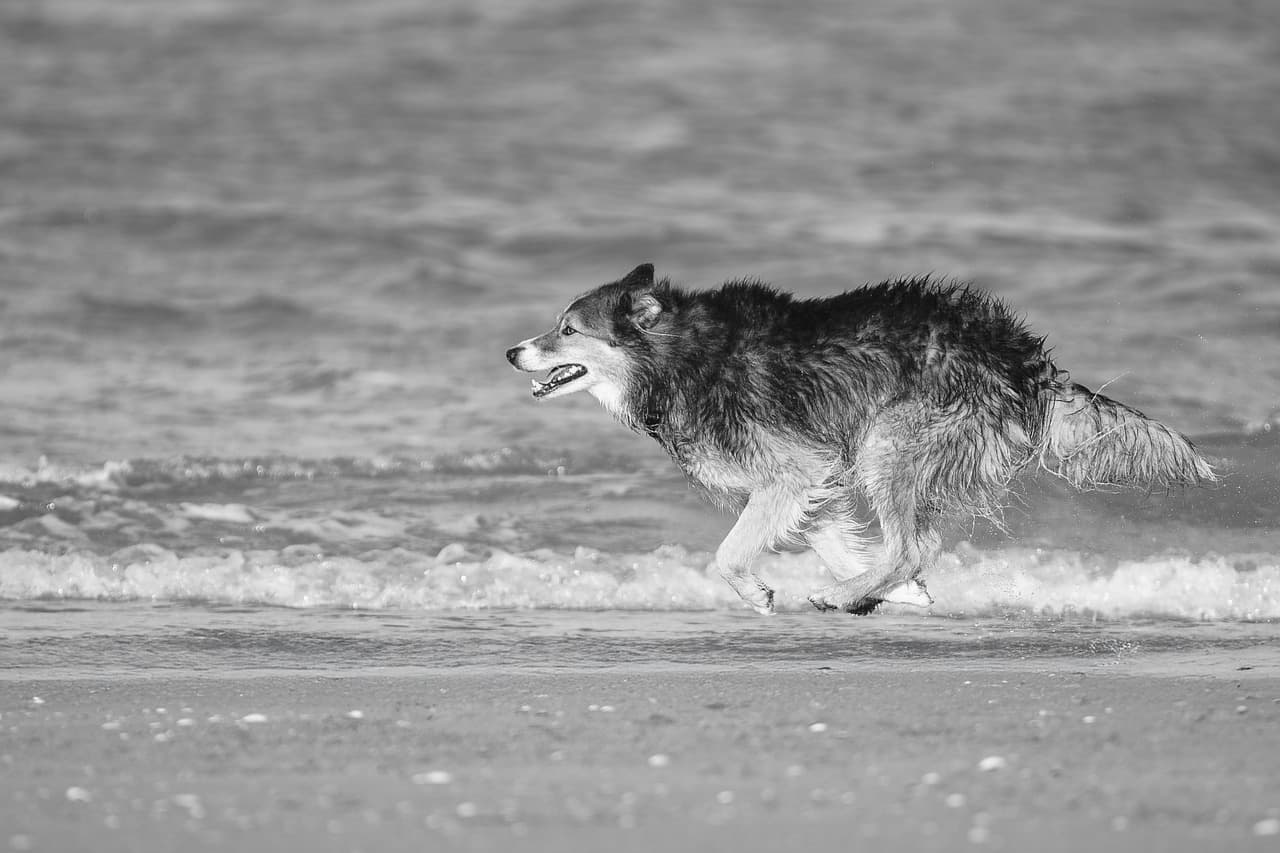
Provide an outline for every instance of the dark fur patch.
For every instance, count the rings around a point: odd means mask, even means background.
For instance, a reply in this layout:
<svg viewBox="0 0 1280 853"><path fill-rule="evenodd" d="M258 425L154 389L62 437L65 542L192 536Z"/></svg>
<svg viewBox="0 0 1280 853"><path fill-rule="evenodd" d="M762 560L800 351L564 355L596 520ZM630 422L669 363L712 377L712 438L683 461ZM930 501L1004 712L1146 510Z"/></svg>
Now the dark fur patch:
<svg viewBox="0 0 1280 853"><path fill-rule="evenodd" d="M577 300L573 309L607 321L613 342L626 348L636 368L626 398L636 426L656 438L679 463L690 446L706 442L732 455L742 452L751 432L762 429L788 439L837 449L852 468L859 440L882 413L897 427L905 450L925 438L949 459L965 463L963 473L922 458L926 501L940 506L962 503L984 513L996 502L992 487L974 473L980 456L993 450L1003 456L1002 468L1022 464L1036 453L1043 430L1046 399L1041 392L1055 388L1056 371L1039 337L1030 334L1002 303L969 288L917 279L888 282L821 299L797 299L754 280L733 281L716 290L696 292L679 289L664 279L643 292L616 282ZM629 317L640 292L652 293L664 310L649 330L636 328ZM949 424L982 426L977 432L943 428ZM1006 424L1017 425L1016 436L1007 436Z"/></svg>

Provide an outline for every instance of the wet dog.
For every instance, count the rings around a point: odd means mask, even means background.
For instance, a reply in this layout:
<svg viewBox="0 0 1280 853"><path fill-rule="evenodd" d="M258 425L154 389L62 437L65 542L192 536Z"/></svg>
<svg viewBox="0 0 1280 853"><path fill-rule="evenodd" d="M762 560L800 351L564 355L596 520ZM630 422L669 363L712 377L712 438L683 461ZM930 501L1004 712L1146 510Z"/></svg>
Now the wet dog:
<svg viewBox="0 0 1280 853"><path fill-rule="evenodd" d="M760 613L773 612L773 590L749 568L760 552L786 542L805 542L814 549L839 580L809 596L818 609L865 613L884 600L923 605L932 603L920 579L940 553L943 520L960 512L997 520L1012 477L1034 462L1081 488L1105 485L1174 486L1213 482L1214 471L1185 437L1131 408L1070 381L1051 359L1043 338L1030 333L1002 302L969 287L915 279L886 282L819 299L798 299L755 280L730 281L717 289L693 292L654 278L653 266L645 263L623 278L580 295L560 314L552 330L508 349L507 358L519 371L549 371L544 380L533 380L533 396L541 401L586 390L627 427L655 438L694 483L716 502L741 514L714 556L719 570L740 596ZM868 507L878 519L885 551L877 560L869 552L859 508Z"/></svg>

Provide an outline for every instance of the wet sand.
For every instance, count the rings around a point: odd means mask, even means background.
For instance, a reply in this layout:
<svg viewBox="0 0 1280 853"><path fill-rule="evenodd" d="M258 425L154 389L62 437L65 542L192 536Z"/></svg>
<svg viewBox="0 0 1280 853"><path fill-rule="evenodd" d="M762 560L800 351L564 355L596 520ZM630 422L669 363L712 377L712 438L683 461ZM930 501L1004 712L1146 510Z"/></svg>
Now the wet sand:
<svg viewBox="0 0 1280 853"><path fill-rule="evenodd" d="M627 667L509 672L399 668L365 672L264 671L201 675L80 673L74 676L1 681L0 850L312 849L317 850L774 850L789 845L842 849L1175 850L1273 849L1280 840L1280 682L1275 665L1249 659L1193 668L1145 666L1140 674L1069 659L1020 670L1004 664L920 662L854 667Z"/></svg>

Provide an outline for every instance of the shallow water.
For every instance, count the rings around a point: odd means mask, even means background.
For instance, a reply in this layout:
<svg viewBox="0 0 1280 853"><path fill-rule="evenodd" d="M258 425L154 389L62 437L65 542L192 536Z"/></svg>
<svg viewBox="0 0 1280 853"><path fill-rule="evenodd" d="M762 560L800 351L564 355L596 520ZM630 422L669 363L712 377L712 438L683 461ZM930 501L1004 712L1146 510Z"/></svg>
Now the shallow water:
<svg viewBox="0 0 1280 853"><path fill-rule="evenodd" d="M914 642L951 618L1020 619L1034 635L1057 619L1207 621L1226 643L1237 623L1280 618L1280 287L1280 40L1272 6L1147 2L1062 4L915 2L742 4L704 9L673 2L403 3L52 2L0 8L0 346L0 626L11 640L35 620L55 639L61 622L141 620L166 643L156 611L259 636L288 607L322 623L359 625L371 609L425 630L444 614L570 610L583 625L619 611L671 611L649 625L738 626L737 601L705 565L731 520L701 505L654 445L617 427L587 398L535 405L501 356L507 345L542 329L570 296L647 260L691 287L752 274L808 296L924 271L975 282L1012 302L1051 343L1062 368L1194 436L1227 477L1221 489L1168 495L1070 495L1048 476L1022 482L1004 533L982 526L955 529L930 587L937 601L929 616L890 610L881 621ZM827 577L810 553L765 557L789 631L855 631L806 612L805 594ZM73 643L56 642L47 660L77 660ZM496 625L498 638L520 636L519 622Z"/></svg>
<svg viewBox="0 0 1280 853"><path fill-rule="evenodd" d="M640 467L632 460L511 452L416 460L137 460L90 468L10 468L0 498L0 597L11 601L72 600L425 611L489 609L722 611L740 606L730 589L709 569L710 553L733 519L704 506L667 463ZM960 527L948 538L944 559L928 578L938 616L1086 614L1119 618L1155 615L1178 619L1260 620L1280 617L1280 570L1276 555L1280 476L1267 468L1278 447L1274 433L1219 438L1204 443L1227 477L1221 488L1164 495L1075 494L1049 476L1030 477L1020 483L1003 532L986 523ZM830 581L826 570L811 552L789 552L763 556L758 569L778 590L777 605L784 611L807 611L806 594Z"/></svg>
<svg viewBox="0 0 1280 853"><path fill-rule="evenodd" d="M576 612L499 609L478 613L424 614L419 611L344 612L254 608L90 603L73 606L42 604L5 607L7 642L0 649L0 681L137 676L140 672L239 677L298 671L338 675L361 672L414 677L440 670L494 672L514 667L526 671L752 669L880 670L945 661L947 666L997 672L1067 668L1130 674L1210 675L1225 679L1280 676L1280 626L1273 622L1201 622L1153 618L1104 620L1077 617L931 618L895 614L866 621L785 614L766 620L738 612L621 613L603 610Z"/></svg>

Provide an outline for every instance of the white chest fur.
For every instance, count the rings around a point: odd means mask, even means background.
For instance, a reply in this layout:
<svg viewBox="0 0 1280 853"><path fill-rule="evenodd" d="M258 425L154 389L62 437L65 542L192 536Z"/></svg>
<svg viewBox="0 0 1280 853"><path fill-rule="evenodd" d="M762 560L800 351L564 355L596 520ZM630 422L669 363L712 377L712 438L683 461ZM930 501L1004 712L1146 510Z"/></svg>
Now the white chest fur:
<svg viewBox="0 0 1280 853"><path fill-rule="evenodd" d="M627 418L625 407L625 398L624 389L618 385L608 380L603 380L591 385L588 389L589 393L596 398L599 403L617 419L625 422Z"/></svg>

